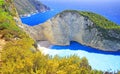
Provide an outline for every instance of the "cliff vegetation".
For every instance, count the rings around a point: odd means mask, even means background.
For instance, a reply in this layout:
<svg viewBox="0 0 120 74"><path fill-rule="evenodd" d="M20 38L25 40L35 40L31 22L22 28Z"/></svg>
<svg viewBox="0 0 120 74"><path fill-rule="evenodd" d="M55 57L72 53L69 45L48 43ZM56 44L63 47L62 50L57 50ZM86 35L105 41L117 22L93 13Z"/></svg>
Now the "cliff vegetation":
<svg viewBox="0 0 120 74"><path fill-rule="evenodd" d="M42 52L36 52L36 48L34 46L35 43L34 42L31 38L16 25L17 24L13 18L15 16L17 16L15 8L13 4L12 0L0 0L0 17L1 15L0 22L0 33L1 37L0 39L2 39L6 41L6 44L2 50L2 64L0 67L1 74L103 74L103 72L97 70L93 70L89 64L86 58L80 58L74 55L69 57L57 57L59 56L52 57L48 55L44 55L40 53ZM13 8L10 8L11 7Z"/></svg>
<svg viewBox="0 0 120 74"><path fill-rule="evenodd" d="M46 56L42 54L40 53L42 52L36 52L36 48L32 45L34 45L34 41L24 32L17 26L15 20L12 18L15 16L17 16L15 12L11 14L12 11L10 9L12 1L10 0L4 0L6 1L1 0L0 3L0 17L1 15L0 22L0 35L2 35L1 38L2 39L6 41L6 44L2 50L2 59L1 72L3 74L22 74L20 73L27 74L74 74L80 73L84 74L89 73L97 73L102 74L102 72L101 71L93 70L92 69L88 62L86 58L80 58L74 55L74 56L67 57L63 57L63 58L57 56L53 57L51 57L47 55ZM15 9L14 7L12 10Z"/></svg>
<svg viewBox="0 0 120 74"><path fill-rule="evenodd" d="M120 26L119 25L112 22L104 17L94 13L90 12L86 12L82 11L83 12L79 12L80 14L88 18L94 22L94 27L95 27L101 32L103 37L110 40L120 40L120 38L118 37L116 37L120 35ZM113 35L113 37L110 35L109 35L111 32L112 36L114 32L114 35L118 35L115 37Z"/></svg>

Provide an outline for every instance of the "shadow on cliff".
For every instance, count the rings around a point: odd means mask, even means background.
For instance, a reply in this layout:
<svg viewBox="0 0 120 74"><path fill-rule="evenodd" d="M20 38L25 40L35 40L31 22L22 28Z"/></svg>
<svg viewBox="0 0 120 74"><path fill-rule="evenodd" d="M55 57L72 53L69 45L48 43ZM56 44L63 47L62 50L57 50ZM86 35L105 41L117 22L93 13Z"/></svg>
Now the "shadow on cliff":
<svg viewBox="0 0 120 74"><path fill-rule="evenodd" d="M55 45L50 48L60 50L68 49L73 50L81 50L86 51L90 53L95 53L109 55L120 55L120 51L112 52L108 51L110 52L106 51L104 51L93 48L90 48L92 47L82 45L74 41L71 41L70 45L68 46L61 46Z"/></svg>

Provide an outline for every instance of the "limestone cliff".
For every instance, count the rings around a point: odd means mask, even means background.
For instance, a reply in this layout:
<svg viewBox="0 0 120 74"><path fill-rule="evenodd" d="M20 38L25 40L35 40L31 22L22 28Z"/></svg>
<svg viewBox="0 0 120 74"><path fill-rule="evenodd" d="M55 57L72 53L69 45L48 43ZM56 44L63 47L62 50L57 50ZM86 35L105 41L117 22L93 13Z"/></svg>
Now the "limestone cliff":
<svg viewBox="0 0 120 74"><path fill-rule="evenodd" d="M42 24L32 27L27 26L26 29L27 32L36 40L47 40L51 43L55 45L69 45L70 43L70 41L75 41L87 46L91 46L91 47L106 51L116 51L120 50L120 35L119 30L120 32L120 27L104 18L99 15L93 13L88 12L72 11L65 11L57 15L43 24ZM97 17L95 18L91 18L93 17ZM93 19L97 19L96 21ZM109 27L105 26L105 25L109 25L107 26ZM89 16L90 14L92 16ZM99 19L101 19L102 20L98 20ZM97 22L98 21L99 21L99 23ZM87 15L88 13L89 15ZM92 15L94 14L94 16ZM106 24L104 25L102 24Z"/></svg>
<svg viewBox="0 0 120 74"><path fill-rule="evenodd" d="M49 10L50 10L50 8L40 2L41 1L35 0L14 0L14 3L16 7L19 14L20 15L24 16L22 15L27 16L29 14L35 13L38 12L43 12Z"/></svg>
<svg viewBox="0 0 120 74"><path fill-rule="evenodd" d="M38 12L44 12L48 10L49 10L51 9L47 6L43 4L38 0L29 0L30 3L34 6L37 11L38 9Z"/></svg>

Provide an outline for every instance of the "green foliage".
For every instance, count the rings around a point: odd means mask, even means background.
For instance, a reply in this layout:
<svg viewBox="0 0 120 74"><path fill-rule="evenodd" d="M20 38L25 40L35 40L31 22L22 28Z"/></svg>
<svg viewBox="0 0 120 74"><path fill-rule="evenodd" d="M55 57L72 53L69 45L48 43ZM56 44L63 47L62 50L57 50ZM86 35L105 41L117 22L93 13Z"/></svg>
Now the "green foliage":
<svg viewBox="0 0 120 74"><path fill-rule="evenodd" d="M31 52L30 50L26 49L26 50L22 48L21 48L19 44L15 45L14 44L16 43L10 43L8 44L7 45L5 49L4 47L5 52L4 50L3 56L3 58L2 56L4 62L2 70L3 74L22 74L20 73L27 74L102 74L102 72L100 71L92 70L86 58L81 58L81 59L78 57L74 55L69 57L60 57L56 56L52 58L51 57L46 55L46 56L42 54L39 52ZM12 45L13 47L10 46Z"/></svg>
<svg viewBox="0 0 120 74"><path fill-rule="evenodd" d="M94 22L94 26L95 25L102 28L107 29L119 29L120 31L120 26L114 23L102 16L98 14L96 14L92 12L83 11L71 10L66 10L61 13L59 14L63 14L65 12L76 12L83 16L85 16L85 17L90 19L90 20Z"/></svg>
<svg viewBox="0 0 120 74"><path fill-rule="evenodd" d="M80 13L80 14L88 18L92 21L94 22L94 27L96 27L99 31L100 33L101 31L102 37L103 37L107 39L114 40L119 40L119 38L112 37L107 34L113 33L117 35L119 35L120 33L120 26L110 21L102 16L99 15L91 12L84 12L82 11L78 13ZM110 32L111 31L113 32Z"/></svg>
<svg viewBox="0 0 120 74"><path fill-rule="evenodd" d="M4 1L2 0L0 0L0 5L1 7L4 3Z"/></svg>
<svg viewBox="0 0 120 74"><path fill-rule="evenodd" d="M2 70L2 74L103 74L103 72L95 70L92 70L92 69L87 60L85 57L81 58L80 58L75 55L67 57L58 57L60 56L51 57L48 55L44 55L40 53L42 52L32 52L32 51L37 49L32 45L34 45L34 41L25 33L19 29L16 25L16 23L13 19L13 16L17 14L16 13L12 13L12 15L10 10L9 9L11 8L9 8L5 6L10 6L11 0L5 0L9 2L4 3L6 4L2 3L1 2L2 1L4 0L0 0L0 2L0 4L3 4L3 7L0 8L0 17L1 15L0 24L0 34L4 36L1 38L5 39L7 44L4 47L2 51L2 60L3 62L1 70ZM11 9L12 11L13 10L15 9Z"/></svg>
<svg viewBox="0 0 120 74"><path fill-rule="evenodd" d="M110 21L102 16L99 15L91 12L86 12L83 11L79 12L80 14L87 17L92 20L95 24L96 25L102 28L107 29L120 29L120 26L119 26L116 24Z"/></svg>
<svg viewBox="0 0 120 74"><path fill-rule="evenodd" d="M10 3L9 2L5 2L2 0L0 2L2 2L2 6L0 6L0 34L2 34L4 39L6 40L10 40L17 37L19 38L21 37L19 36L23 33L18 27L16 24L15 20L13 19L13 15L10 13L13 12L8 9L10 8L6 6L10 5ZM12 0L7 0L10 1ZM15 14L17 13L12 13ZM21 34L19 35L17 34ZM12 5L13 4L11 4L11 5ZM14 8L13 7L13 9L14 9Z"/></svg>
<svg viewBox="0 0 120 74"><path fill-rule="evenodd" d="M16 24L16 23L13 19L12 14L10 14L9 10L5 9L1 9L0 16L1 14L0 25L0 34L2 34L4 39L7 41L7 44L4 46L2 54L2 59L3 63L2 68L2 73L5 74L79 74L92 73L94 74L94 70L92 70L86 58L80 58L74 55L69 57L62 57L64 58L57 56L53 57L47 56L49 55L44 55L39 52L32 52L32 51L37 49L32 45L34 45L34 41L17 27Z"/></svg>
<svg viewBox="0 0 120 74"><path fill-rule="evenodd" d="M24 73L28 73L31 72L29 70L31 70L31 66L34 65L30 62L32 62L34 57L33 58L34 53L33 55L31 51L30 50L30 49L34 49L35 48L31 45L34 44L33 40L29 38L22 38L24 39L20 39L13 41L11 41L7 43L3 50L2 57L3 62L4 62L2 67L3 71L3 74L7 74L11 73L14 74L19 73L17 74L24 72ZM26 72L28 71L29 71L30 72Z"/></svg>
<svg viewBox="0 0 120 74"><path fill-rule="evenodd" d="M19 29L16 25L16 23L13 18L9 12L9 10L5 7L1 7L0 10L0 30L3 29L1 30L5 29L18 30ZM6 4L5 3L5 5L6 5Z"/></svg>
<svg viewBox="0 0 120 74"><path fill-rule="evenodd" d="M110 39L108 40L112 40L116 41L114 40L119 41L120 40L117 36L118 36L120 35L120 26L114 23L102 16L94 13L92 12L83 11L71 10L66 10L61 13L59 14L63 14L65 12L73 12L78 13L86 18L91 20L93 22L93 26L88 26L89 31L91 31L92 28L95 28L101 33L97 35L102 37L100 38ZM114 35L112 34L116 35L116 36L116 37L111 35Z"/></svg>

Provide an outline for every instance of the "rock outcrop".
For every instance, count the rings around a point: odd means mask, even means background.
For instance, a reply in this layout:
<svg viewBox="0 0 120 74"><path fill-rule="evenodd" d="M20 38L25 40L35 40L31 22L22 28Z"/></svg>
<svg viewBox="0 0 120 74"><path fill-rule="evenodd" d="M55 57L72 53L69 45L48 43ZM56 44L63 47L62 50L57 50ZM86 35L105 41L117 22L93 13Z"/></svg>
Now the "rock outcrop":
<svg viewBox="0 0 120 74"><path fill-rule="evenodd" d="M14 0L14 3L17 10L19 14L19 15L24 16L28 16L26 15L32 14L38 12L44 12L48 10L50 10L50 8L40 2L41 1L35 0Z"/></svg>
<svg viewBox="0 0 120 74"><path fill-rule="evenodd" d="M120 50L120 34L115 31L117 30L110 29L106 29L100 26L96 25L96 23L87 16L85 16L78 11L65 11L57 15L51 19L44 23L36 26L31 27L27 26L25 28L26 30L31 36L33 38L36 40L48 40L51 44L58 45L69 45L70 43L70 41L75 41L87 46L88 46L102 50L107 51L116 51Z"/></svg>
<svg viewBox="0 0 120 74"><path fill-rule="evenodd" d="M38 9L38 12L44 12L48 10L49 10L51 9L47 6L43 4L38 0L29 0L30 3L34 6L37 11Z"/></svg>

